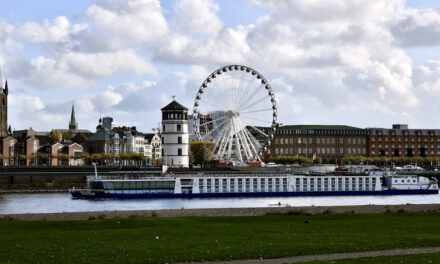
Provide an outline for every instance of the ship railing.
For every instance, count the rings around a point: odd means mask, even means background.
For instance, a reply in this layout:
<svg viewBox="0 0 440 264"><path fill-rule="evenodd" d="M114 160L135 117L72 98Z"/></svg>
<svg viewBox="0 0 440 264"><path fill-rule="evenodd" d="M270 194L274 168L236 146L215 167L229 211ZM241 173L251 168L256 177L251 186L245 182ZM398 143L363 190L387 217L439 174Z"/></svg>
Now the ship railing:
<svg viewBox="0 0 440 264"><path fill-rule="evenodd" d="M207 178L227 178L231 177L236 178L241 178L252 177L250 178L259 177L263 177L267 178L276 177L286 177L290 175L281 173L275 174L253 174L247 173L245 174L175 174L174 176L178 178L198 178L202 177Z"/></svg>
<svg viewBox="0 0 440 264"><path fill-rule="evenodd" d="M124 175L104 175L100 176L91 175L87 176L87 178L88 182L90 180L135 180L154 179L168 179L171 177L159 177L155 175L130 175L132 176Z"/></svg>

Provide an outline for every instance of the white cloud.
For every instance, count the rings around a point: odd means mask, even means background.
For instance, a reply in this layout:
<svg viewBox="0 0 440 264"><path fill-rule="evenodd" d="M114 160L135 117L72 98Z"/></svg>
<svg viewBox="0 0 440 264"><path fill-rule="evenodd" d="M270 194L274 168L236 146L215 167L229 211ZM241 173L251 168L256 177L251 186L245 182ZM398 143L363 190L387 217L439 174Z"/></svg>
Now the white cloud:
<svg viewBox="0 0 440 264"><path fill-rule="evenodd" d="M176 17L176 25L177 31L188 34L193 34L210 35L214 36L218 35L222 28L223 28L223 24L216 14L220 9L219 5L210 0L182 0L177 4Z"/></svg>
<svg viewBox="0 0 440 264"><path fill-rule="evenodd" d="M397 19L391 22L391 31L395 37L395 42L399 45L406 47L427 46L434 46L440 44L440 7L435 9L424 10L408 9L402 10Z"/></svg>
<svg viewBox="0 0 440 264"><path fill-rule="evenodd" d="M100 1L92 5L87 9L86 13L96 26L107 31L116 33L130 38L137 41L148 42L154 41L158 38L164 36L168 31L168 27L167 22L163 16L161 7L159 1L155 0L113 0L111 1Z"/></svg>

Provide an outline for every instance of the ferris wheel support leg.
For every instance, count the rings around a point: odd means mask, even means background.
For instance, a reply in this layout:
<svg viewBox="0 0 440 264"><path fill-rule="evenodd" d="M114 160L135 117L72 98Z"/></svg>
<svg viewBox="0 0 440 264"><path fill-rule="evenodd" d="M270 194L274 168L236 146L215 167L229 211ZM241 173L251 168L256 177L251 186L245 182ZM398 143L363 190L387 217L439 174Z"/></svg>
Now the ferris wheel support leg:
<svg viewBox="0 0 440 264"><path fill-rule="evenodd" d="M235 145L236 149L235 150L237 155L240 162L243 162L243 159L241 153L241 149L238 136L237 129L234 117L232 120L233 128L235 136L236 146Z"/></svg>

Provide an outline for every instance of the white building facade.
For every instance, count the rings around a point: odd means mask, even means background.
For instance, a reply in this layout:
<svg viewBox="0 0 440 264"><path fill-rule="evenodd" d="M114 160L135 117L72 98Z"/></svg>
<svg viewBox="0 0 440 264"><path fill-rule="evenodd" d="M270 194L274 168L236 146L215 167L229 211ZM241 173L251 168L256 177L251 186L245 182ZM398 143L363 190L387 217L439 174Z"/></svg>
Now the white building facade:
<svg viewBox="0 0 440 264"><path fill-rule="evenodd" d="M174 100L162 109L162 129L161 133L162 145L162 164L173 167L189 167L189 143L188 122L187 117L188 113L188 109Z"/></svg>

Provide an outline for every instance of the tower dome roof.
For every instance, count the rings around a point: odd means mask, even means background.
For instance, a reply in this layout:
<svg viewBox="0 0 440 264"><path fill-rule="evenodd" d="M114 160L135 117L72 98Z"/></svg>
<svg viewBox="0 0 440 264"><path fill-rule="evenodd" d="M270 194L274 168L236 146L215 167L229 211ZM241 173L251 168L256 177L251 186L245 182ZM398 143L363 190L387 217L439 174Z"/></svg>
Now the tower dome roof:
<svg viewBox="0 0 440 264"><path fill-rule="evenodd" d="M176 101L174 99L173 101L163 108L161 109L162 111L167 110L186 110L187 112L188 108L185 107Z"/></svg>

